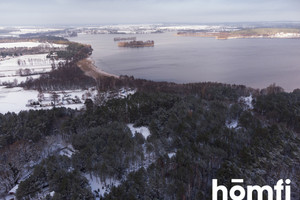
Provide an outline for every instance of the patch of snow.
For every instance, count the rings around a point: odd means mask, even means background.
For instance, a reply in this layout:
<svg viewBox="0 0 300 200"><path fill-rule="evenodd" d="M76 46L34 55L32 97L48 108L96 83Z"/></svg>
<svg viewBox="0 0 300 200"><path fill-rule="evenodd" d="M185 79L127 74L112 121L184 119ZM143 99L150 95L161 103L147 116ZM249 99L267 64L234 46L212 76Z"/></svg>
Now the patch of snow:
<svg viewBox="0 0 300 200"><path fill-rule="evenodd" d="M121 98L125 98L130 95L133 95L136 91L137 90L132 90L128 89L130 90L123 88L122 87L119 91L119 93L118 97Z"/></svg>
<svg viewBox="0 0 300 200"><path fill-rule="evenodd" d="M76 151L71 144L67 142L59 135L55 136L48 136L46 139L47 143L43 146L45 147L41 153L41 155L42 159L46 158L51 155L57 155L66 156L70 158L72 157L72 156Z"/></svg>
<svg viewBox="0 0 300 200"><path fill-rule="evenodd" d="M105 179L105 181L100 181L102 180L98 177L94 175L86 174L84 174L85 178L88 180L92 190L93 194L97 197L105 196L104 195L105 193L109 193L111 189L114 185L116 188L119 184L120 186L120 182L117 180L110 178Z"/></svg>
<svg viewBox="0 0 300 200"><path fill-rule="evenodd" d="M9 195L4 198L6 200L16 200L16 199L15 195Z"/></svg>
<svg viewBox="0 0 300 200"><path fill-rule="evenodd" d="M13 200L11 199L15 200L16 199L15 195L17 190L19 186L19 184L16 185L9 191L7 197L6 195L5 200Z"/></svg>
<svg viewBox="0 0 300 200"><path fill-rule="evenodd" d="M246 107L248 109L253 109L254 108L252 103L253 99L252 95L251 95L247 97L241 97L239 98L239 102L243 103Z"/></svg>
<svg viewBox="0 0 300 200"><path fill-rule="evenodd" d="M15 185L9 192L9 194L15 194L19 186L19 184Z"/></svg>
<svg viewBox="0 0 300 200"><path fill-rule="evenodd" d="M269 36L272 38L299 38L300 36L300 34L298 33L289 33L279 32L281 33L276 33L276 34Z"/></svg>
<svg viewBox="0 0 300 200"><path fill-rule="evenodd" d="M113 91L103 92L99 93L98 98L101 99L102 104L103 104L108 101L112 99L121 99L126 98L130 95L133 95L136 91L135 89L127 88L122 88L117 91Z"/></svg>
<svg viewBox="0 0 300 200"><path fill-rule="evenodd" d="M75 151L75 150L71 144L68 145L60 150L59 154L63 156L67 156L67 157L71 158Z"/></svg>
<svg viewBox="0 0 300 200"><path fill-rule="evenodd" d="M226 123L226 127L232 129L233 127L233 129L237 128L238 124L238 120L234 120L230 121L227 121Z"/></svg>
<svg viewBox="0 0 300 200"><path fill-rule="evenodd" d="M131 131L134 137L135 133L141 133L146 140L147 138L150 134L150 130L148 129L149 128L144 126L140 127L134 127L133 124L127 124L127 125Z"/></svg>
<svg viewBox="0 0 300 200"><path fill-rule="evenodd" d="M55 191L51 191L53 192L50 192L50 196L53 197L55 193Z"/></svg>
<svg viewBox="0 0 300 200"><path fill-rule="evenodd" d="M176 152L171 152L173 153L168 153L168 157L171 158L175 156L176 154Z"/></svg>

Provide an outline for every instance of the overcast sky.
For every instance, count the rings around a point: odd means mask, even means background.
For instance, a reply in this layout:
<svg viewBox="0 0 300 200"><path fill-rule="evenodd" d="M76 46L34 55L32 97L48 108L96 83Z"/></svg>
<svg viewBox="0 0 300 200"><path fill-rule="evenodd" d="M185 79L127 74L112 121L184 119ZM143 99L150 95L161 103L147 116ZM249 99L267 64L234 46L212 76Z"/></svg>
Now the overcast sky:
<svg viewBox="0 0 300 200"><path fill-rule="evenodd" d="M111 24L134 23L192 23L235 22L275 21L300 21L300 0L45 0L0 0L0 25L56 25L79 24Z"/></svg>

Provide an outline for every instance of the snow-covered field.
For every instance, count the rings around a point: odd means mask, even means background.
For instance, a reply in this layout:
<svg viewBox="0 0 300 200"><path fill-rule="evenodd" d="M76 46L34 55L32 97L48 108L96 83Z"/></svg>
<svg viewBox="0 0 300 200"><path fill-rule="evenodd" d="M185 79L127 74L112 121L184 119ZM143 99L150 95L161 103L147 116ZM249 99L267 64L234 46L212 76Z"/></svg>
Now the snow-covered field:
<svg viewBox="0 0 300 200"><path fill-rule="evenodd" d="M29 110L29 109L26 105L29 99L32 99L37 98L38 92L39 91L29 90L22 90L24 89L19 87L11 88L5 88L4 86L0 86L0 113L14 112L18 113L22 110Z"/></svg>
<svg viewBox="0 0 300 200"><path fill-rule="evenodd" d="M52 64L56 64L59 62L65 62L62 60L56 60L54 61L49 58L46 58L47 54L38 54L36 55L27 55L16 57L8 57L4 59L0 59L0 85L4 83L5 82L9 83L8 82L12 83L16 81L20 83L30 77L33 78L39 78L36 74L45 73L51 71L52 67ZM28 76L30 74L34 74L36 75Z"/></svg>
<svg viewBox="0 0 300 200"><path fill-rule="evenodd" d="M35 47L50 48L65 48L66 46L66 45L50 43L46 42L45 43L35 42L14 42L12 43L0 43L0 48L17 48L22 47L31 48Z"/></svg>
<svg viewBox="0 0 300 200"><path fill-rule="evenodd" d="M51 107L51 109L54 105L57 107L64 107L76 109L81 109L86 99L90 99L94 100L96 97L98 92L97 92L96 88L93 87L86 90L76 90L54 91L42 93L39 93L36 98L32 99L29 100L27 106L33 108L44 108Z"/></svg>
<svg viewBox="0 0 300 200"><path fill-rule="evenodd" d="M43 33L45 32L58 31L63 29L54 28L38 27L15 27L17 30L10 32L10 35L16 35L32 33Z"/></svg>
<svg viewBox="0 0 300 200"><path fill-rule="evenodd" d="M95 88L91 88L87 90L79 90L57 91L41 93L35 90L25 90L21 87L7 88L3 86L0 86L0 113L5 114L3 113L12 112L18 113L21 111L33 109L49 109L53 108L55 99L55 106L58 107L63 107L75 109L81 109L84 107L84 103L87 98L93 99L97 96L97 92ZM55 98L53 96L55 93Z"/></svg>
<svg viewBox="0 0 300 200"><path fill-rule="evenodd" d="M50 58L46 58L47 54L38 54L36 55L27 55L16 57L12 57L7 59L1 60L0 61L0 76L18 75L18 70L27 68L33 71L34 72L43 72L50 71L51 69L51 65L53 62Z"/></svg>

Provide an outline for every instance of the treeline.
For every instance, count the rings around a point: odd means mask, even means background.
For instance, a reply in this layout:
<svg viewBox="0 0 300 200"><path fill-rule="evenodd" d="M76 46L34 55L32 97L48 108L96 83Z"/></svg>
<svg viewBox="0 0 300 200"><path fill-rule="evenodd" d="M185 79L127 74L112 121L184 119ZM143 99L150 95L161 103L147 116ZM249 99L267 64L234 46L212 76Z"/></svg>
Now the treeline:
<svg viewBox="0 0 300 200"><path fill-rule="evenodd" d="M4 43L19 42L47 42L61 44L67 44L69 43L68 39L62 38L64 37L52 36L36 36L34 37L23 37L19 38L15 37L3 38L0 39L0 43Z"/></svg>
<svg viewBox="0 0 300 200"><path fill-rule="evenodd" d="M69 62L57 67L56 69L46 74L42 74L38 79L28 79L25 83L21 83L20 86L25 88L26 89L33 89L41 91L61 90L84 89L88 88L94 86L95 86L96 82L92 78L85 75L83 71L73 62Z"/></svg>
<svg viewBox="0 0 300 200"><path fill-rule="evenodd" d="M255 95L260 91L249 88L243 85L234 85L211 82L192 83L184 84L180 84L168 82L158 82L142 79L136 79L131 76L120 76L120 78L108 77L100 77L97 81L97 88L101 91L107 91L122 88L122 87L135 88L142 92L151 92L149 93L158 92L167 93L171 94L188 95L198 95L203 98L211 100L236 100L239 96L243 96L248 95L251 93Z"/></svg>
<svg viewBox="0 0 300 200"><path fill-rule="evenodd" d="M40 54L47 53L50 51L60 51L62 48L39 46L35 47L30 47L32 48L24 47L19 47L11 49L12 48L0 48L0 53L1 57L6 58L4 57L11 56L20 56L25 55Z"/></svg>

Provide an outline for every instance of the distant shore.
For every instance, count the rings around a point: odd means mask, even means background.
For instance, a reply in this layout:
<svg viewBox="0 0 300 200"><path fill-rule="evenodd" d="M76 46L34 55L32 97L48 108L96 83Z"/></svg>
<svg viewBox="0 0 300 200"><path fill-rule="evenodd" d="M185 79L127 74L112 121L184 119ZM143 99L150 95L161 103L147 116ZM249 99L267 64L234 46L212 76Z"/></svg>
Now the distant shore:
<svg viewBox="0 0 300 200"><path fill-rule="evenodd" d="M178 31L177 36L186 36L199 37L214 38L219 40L234 39L258 39L262 38L273 39L300 39L300 29L284 28L254 28L252 29L247 29L229 32L228 31L214 32L207 31L201 32L179 32Z"/></svg>
<svg viewBox="0 0 300 200"><path fill-rule="evenodd" d="M82 70L83 70L86 75L91 77L95 79L96 81L98 78L105 77L110 77L119 78L119 76L105 72L101 70L95 65L93 60L89 58L81 60L78 63L78 67Z"/></svg>

